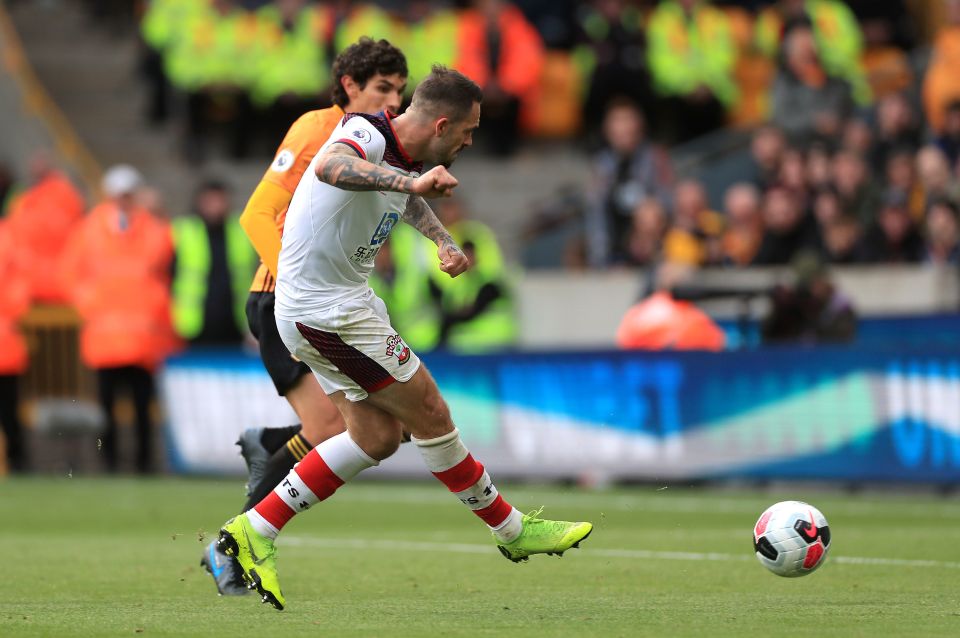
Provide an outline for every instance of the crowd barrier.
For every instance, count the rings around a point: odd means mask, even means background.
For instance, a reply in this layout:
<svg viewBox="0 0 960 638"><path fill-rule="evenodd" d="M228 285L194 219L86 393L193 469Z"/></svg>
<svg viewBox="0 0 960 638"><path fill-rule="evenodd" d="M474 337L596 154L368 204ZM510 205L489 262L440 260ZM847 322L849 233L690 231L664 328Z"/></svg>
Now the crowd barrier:
<svg viewBox="0 0 960 638"><path fill-rule="evenodd" d="M636 480L666 482L721 479L789 479L960 483L960 347L959 343L906 349L871 347L777 348L725 353L643 353L607 351L524 353L467 357L433 353L424 358L442 389L467 445L496 475L530 479ZM160 377L172 468L185 473L226 473L243 471L233 442L245 427L288 425L296 417L277 395L255 356L236 353L194 353L171 360ZM403 445L399 453L372 472L385 476L426 476L422 463L412 446Z"/></svg>

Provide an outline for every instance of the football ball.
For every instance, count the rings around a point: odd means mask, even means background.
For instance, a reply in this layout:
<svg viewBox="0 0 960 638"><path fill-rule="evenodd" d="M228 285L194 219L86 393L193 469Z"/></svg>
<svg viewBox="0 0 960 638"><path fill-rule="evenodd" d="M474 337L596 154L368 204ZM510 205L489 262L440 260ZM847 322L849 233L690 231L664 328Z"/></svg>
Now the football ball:
<svg viewBox="0 0 960 638"><path fill-rule="evenodd" d="M819 510L809 504L798 501L783 501L770 506L760 517L754 527L753 542L755 553L761 564L775 574L786 577L798 577L813 573L825 560L831 544L831 535L827 520Z"/></svg>

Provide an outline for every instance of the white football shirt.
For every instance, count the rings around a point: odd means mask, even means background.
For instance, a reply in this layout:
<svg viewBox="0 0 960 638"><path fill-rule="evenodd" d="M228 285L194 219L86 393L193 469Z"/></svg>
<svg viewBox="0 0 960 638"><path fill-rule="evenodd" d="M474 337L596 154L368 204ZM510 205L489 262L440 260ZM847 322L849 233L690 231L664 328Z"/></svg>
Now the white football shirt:
<svg viewBox="0 0 960 638"><path fill-rule="evenodd" d="M422 164L413 162L401 147L390 121L393 115L382 113L376 115L347 114L315 157L299 182L288 209L282 240L276 288L275 316L279 318L294 321L312 312L326 310L365 293L375 257L394 226L401 220L409 195L397 192L355 191L342 190L320 181L314 174L318 158L332 144L345 144L368 161L401 174L417 177L422 169Z"/></svg>

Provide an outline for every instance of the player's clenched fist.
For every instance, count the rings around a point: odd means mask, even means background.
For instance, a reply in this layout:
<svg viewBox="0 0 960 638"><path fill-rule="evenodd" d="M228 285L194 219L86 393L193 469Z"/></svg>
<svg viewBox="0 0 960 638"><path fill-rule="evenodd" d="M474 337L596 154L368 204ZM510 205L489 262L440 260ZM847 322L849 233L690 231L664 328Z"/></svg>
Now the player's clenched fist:
<svg viewBox="0 0 960 638"><path fill-rule="evenodd" d="M451 241L445 241L438 247L438 255L441 261L440 266L441 271L449 274L451 278L456 277L466 271L470 265L469 260L459 247Z"/></svg>
<svg viewBox="0 0 960 638"><path fill-rule="evenodd" d="M446 168L442 166L437 166L415 179L412 186L412 192L425 198L449 197L452 193L452 189L458 185L458 180L448 172Z"/></svg>

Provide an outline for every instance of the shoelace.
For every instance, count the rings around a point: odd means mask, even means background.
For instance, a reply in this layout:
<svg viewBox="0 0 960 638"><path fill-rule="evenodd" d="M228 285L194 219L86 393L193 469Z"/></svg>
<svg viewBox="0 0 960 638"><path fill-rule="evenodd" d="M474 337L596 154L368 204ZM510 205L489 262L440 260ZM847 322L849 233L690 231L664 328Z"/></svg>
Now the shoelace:
<svg viewBox="0 0 960 638"><path fill-rule="evenodd" d="M526 515L529 522L536 522L549 527L550 531L562 531L566 526L566 522L538 518L541 514L545 506L541 506L538 510L532 511Z"/></svg>

